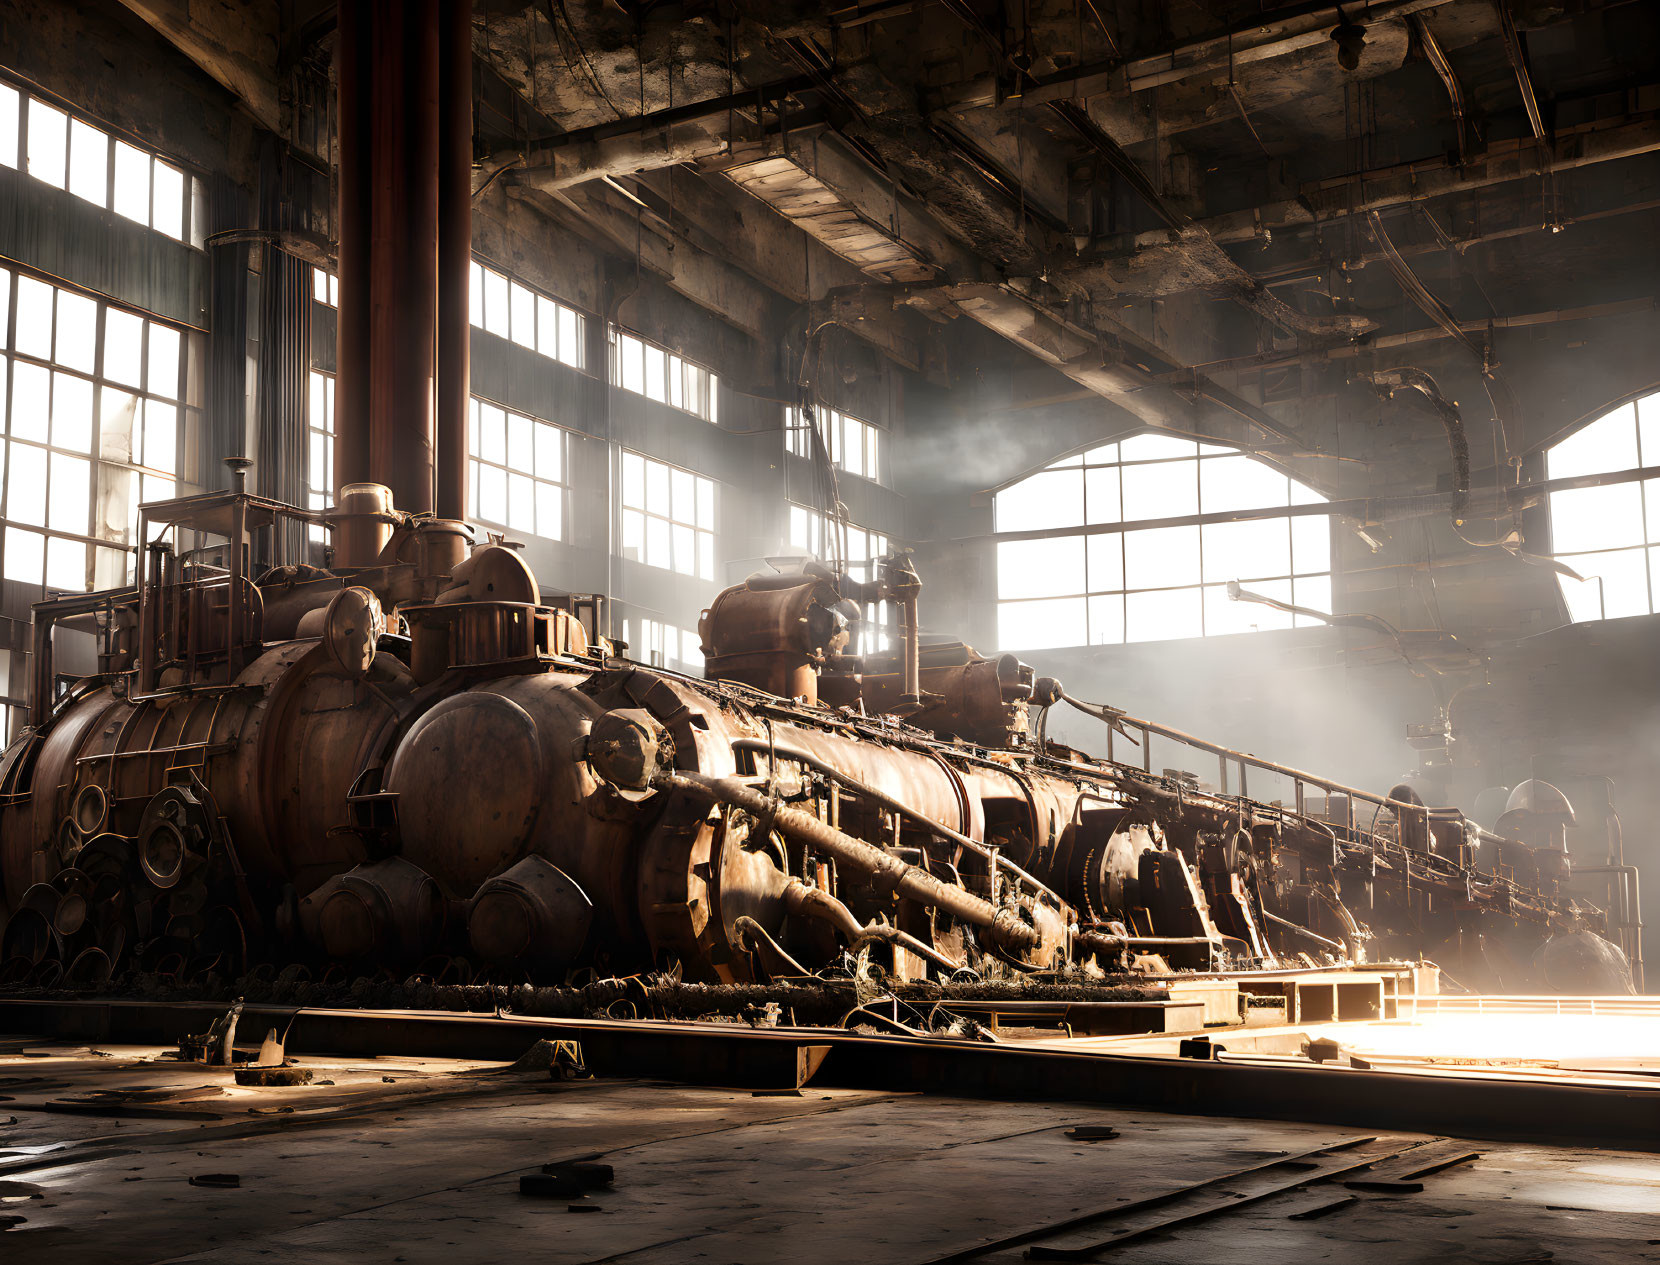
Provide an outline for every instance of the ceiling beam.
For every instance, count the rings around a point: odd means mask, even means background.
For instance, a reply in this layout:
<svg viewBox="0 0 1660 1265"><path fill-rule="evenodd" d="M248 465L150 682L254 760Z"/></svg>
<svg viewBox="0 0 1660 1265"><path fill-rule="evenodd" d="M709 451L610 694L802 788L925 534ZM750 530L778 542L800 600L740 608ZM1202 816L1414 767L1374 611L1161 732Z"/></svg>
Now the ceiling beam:
<svg viewBox="0 0 1660 1265"><path fill-rule="evenodd" d="M236 98L265 129L280 133L281 112L276 71L278 60L278 25L280 6L273 4L236 4L221 0L205 4L198 0L120 0L128 8Z"/></svg>
<svg viewBox="0 0 1660 1265"><path fill-rule="evenodd" d="M1119 407L1143 425L1199 438L1216 440L1250 451L1272 450L1276 460L1323 493L1334 490L1331 468L1303 437L1261 409L1239 399L1193 369L1166 376L1143 369L1109 346L1096 331L1079 328L1005 287L983 282L950 286L945 292L963 314L1029 352L1033 357Z"/></svg>
<svg viewBox="0 0 1660 1265"><path fill-rule="evenodd" d="M1298 198L1211 217L1200 222L1218 242L1246 242L1260 237L1263 230L1313 225L1462 192L1538 177L1547 171L1558 172L1660 152L1660 116L1627 116L1617 119L1601 119L1574 128L1558 130L1553 141L1543 146L1530 137L1494 142L1462 168L1448 164L1444 156L1305 183ZM1137 234L1136 250L1164 245L1162 233Z"/></svg>
<svg viewBox="0 0 1660 1265"><path fill-rule="evenodd" d="M1323 47L1339 20L1337 4L1306 3L1229 31L1219 32L1180 44L1160 53L1128 60L1115 59L1040 79L1023 88L1023 102L1028 105L1111 94L1125 95L1219 70L1271 59L1312 47ZM1381 0L1375 3L1352 3L1342 8L1345 16L1364 25L1401 19L1454 2L1450 0ZM942 95L940 104L953 109L995 104L1000 100L994 77L968 81Z"/></svg>
<svg viewBox="0 0 1660 1265"><path fill-rule="evenodd" d="M566 192L508 188L507 194L594 243L605 254L638 260L640 268L657 276L671 289L765 345L772 343L778 334L779 302L773 293L731 265L695 249L681 249L644 209L628 206L622 197L601 184L592 188Z"/></svg>

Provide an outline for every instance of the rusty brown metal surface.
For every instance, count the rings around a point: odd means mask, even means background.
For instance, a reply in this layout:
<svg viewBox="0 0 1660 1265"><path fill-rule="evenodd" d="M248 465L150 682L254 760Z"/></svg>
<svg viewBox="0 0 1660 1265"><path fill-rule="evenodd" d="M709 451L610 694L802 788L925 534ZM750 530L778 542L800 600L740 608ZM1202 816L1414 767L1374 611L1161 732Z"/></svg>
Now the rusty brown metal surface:
<svg viewBox="0 0 1660 1265"><path fill-rule="evenodd" d="M1159 775L1026 742L996 750L961 745L891 719L642 668L590 648L569 611L540 608L535 584L513 552L489 546L440 573L401 561L340 577L279 571L269 579L273 610L305 610L243 670L223 657L160 667L154 694L134 694L144 663L90 679L5 757L0 828L5 890L19 910L0 950L0 969L19 979L158 971L187 976L302 960L327 970L465 969L556 982L572 967L669 968L692 980L752 983L866 954L900 979L929 975L1015 976L1087 963L1105 971L1281 967L1486 945L1526 987L1537 946L1601 918L1544 888L1469 867L1411 812L1380 819L1374 832L1171 782ZM726 596L768 613L737 646L749 654L796 635L791 613L818 602L815 583L746 586ZM416 638L371 650L350 619L328 618L344 591L415 630ZM222 496L179 501L166 520L194 530L223 518ZM168 564L147 585L150 606L166 613L195 564ZM392 533L447 531L445 523L397 519ZM423 665L421 645L441 633L442 653ZM1457 826L1452 810L1437 810L1432 826ZM1030 680L967 654L1003 679ZM1592 974L1615 968L1593 953Z"/></svg>
<svg viewBox="0 0 1660 1265"><path fill-rule="evenodd" d="M438 237L437 380L434 511L439 518L463 520L467 513L468 424L470 373L470 268L472 257L473 78L472 3L468 0L439 0L441 75L439 79L440 101Z"/></svg>
<svg viewBox="0 0 1660 1265"><path fill-rule="evenodd" d="M923 643L919 578L904 550L875 560L864 580L813 563L724 589L700 620L708 679L701 682L617 660L567 605L545 605L535 575L512 547L470 544L465 523L472 6L456 0L348 0L339 15L341 281L335 511L315 516L234 490L145 506L138 589L37 607L33 726L0 760L0 907L0 979L38 983L137 977L232 980L252 970L558 981L569 971L667 972L689 981L749 984L803 971L1008 980L1039 974L1265 969L1432 953L1528 989L1553 935L1598 937L1607 916L1564 895L1572 859L1536 839L1483 836L1457 813L1375 797L1377 819L1328 821L1244 796L1247 757L1113 712L1106 719L1181 738L1216 754L1225 777L1217 790L1054 746L1029 730L1028 713L1067 696L1010 655L988 660L961 643ZM251 575L255 534L287 520L336 531L330 569L294 563ZM58 624L97 630L99 671L57 696L51 649ZM1613 988L1620 953L1580 941L1572 975L1587 987ZM893 652L855 654L863 633L892 635ZM870 612L886 604L899 627L873 629Z"/></svg>

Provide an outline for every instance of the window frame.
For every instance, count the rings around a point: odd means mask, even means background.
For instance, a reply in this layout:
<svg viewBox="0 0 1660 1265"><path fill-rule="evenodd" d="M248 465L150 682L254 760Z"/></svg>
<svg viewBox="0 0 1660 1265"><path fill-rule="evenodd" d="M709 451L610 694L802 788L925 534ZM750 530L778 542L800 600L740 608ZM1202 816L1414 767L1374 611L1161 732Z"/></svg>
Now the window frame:
<svg viewBox="0 0 1660 1265"><path fill-rule="evenodd" d="M206 189L201 170L161 151L69 101L14 76L0 73L0 95L13 92L17 99L17 134L8 141L0 137L0 164L69 195L194 250L203 251L206 246ZM30 170L29 149L31 117L37 104L65 117L62 183L55 182ZM96 202L74 187L76 125L98 135L104 143L102 200ZM119 159L121 147L144 156L147 161L146 219L140 220L117 206ZM157 164L179 177L178 232L158 223L156 173Z"/></svg>
<svg viewBox="0 0 1660 1265"><path fill-rule="evenodd" d="M720 562L716 552L719 540L719 480L617 444L616 500L619 528L617 539L618 556L628 561L627 549L635 549L638 564L708 582L716 582ZM674 516L674 492L675 474L689 477L694 519L688 521ZM667 524L670 563L666 566L647 559L654 551L651 542L652 519ZM670 497L668 512L650 506L653 466L665 471L663 487ZM691 532L692 565L688 568L678 565L681 548L676 528ZM629 461L643 462L640 472L640 503L630 501ZM636 541L631 544L630 515L639 516ZM702 524L706 487L710 523Z"/></svg>
<svg viewBox="0 0 1660 1265"><path fill-rule="evenodd" d="M0 327L0 436L5 441L0 495L0 575L17 584L33 584L43 592L87 592L129 584L135 572L139 505L176 496L184 474L187 436L197 431L202 406L192 398L190 339L199 331L10 262L0 268L4 296ZM87 465L85 532L54 524L53 483L71 460ZM24 281L50 292L51 315L46 353L17 347L18 311ZM63 358L61 299L65 296L93 307L91 370ZM19 452L39 453L45 475L39 523L18 516L12 475ZM19 366L44 374L45 439L17 432ZM86 448L58 441L58 389L71 382L86 384ZM110 374L110 313L138 323L137 383ZM82 581L75 585L53 582L53 541L82 547ZM24 534L42 537L39 577L14 575L9 554L15 532L21 549ZM125 460L109 447L107 392L129 402ZM166 387L151 380L156 368L153 335L159 328L176 340L176 375ZM164 466L145 450L151 438L149 415L152 407L170 412L171 448ZM118 489L115 480L125 487L125 524L118 530L102 520L109 535L99 535L100 520ZM72 567L72 552L66 548L64 565Z"/></svg>
<svg viewBox="0 0 1660 1265"><path fill-rule="evenodd" d="M1276 463L1237 447L1145 428L1080 447L993 489L994 551L1000 644L1015 650L1142 643L1280 630L1320 624L1311 616L1276 613L1253 628L1211 627L1213 606L1231 578L1292 603L1329 612L1334 604L1337 572L1334 522L1330 514L1267 514L1243 521L1230 516L1245 510L1274 510L1279 502L1255 499L1247 488L1242 502L1216 510L1205 509L1206 463L1237 459L1255 463L1285 482L1285 510L1322 503L1329 499ZM1206 537L1225 527L1245 528L1246 524L1284 524L1285 569L1269 568L1260 576L1212 576L1206 564ZM1076 520L1047 527L1010 527L1004 522L1000 497L1047 475L1059 492L1059 478L1073 474L1077 477ZM1006 596L1005 559L1019 554L1021 544L1047 549L1066 546L1078 541L1077 587L1064 592L1052 588ZM1125 491L1133 470L1171 468L1192 465L1191 504L1156 517L1129 516ZM1166 551L1181 542L1183 574L1195 577L1168 584L1139 583L1132 567L1132 538L1151 547L1151 532L1184 533L1165 537ZM1031 613L1045 609L1053 616L1080 619L1084 640L1034 644L1007 633L1022 606ZM1191 621L1197 630L1176 635L1142 636L1135 627L1136 618L1158 618L1157 603L1186 602L1191 592L1192 607L1180 616ZM1146 435L1188 446L1192 451L1165 455L1124 455L1123 448ZM1114 477L1098 481L1116 497L1117 509L1103 514L1090 508L1091 471L1116 471ZM1299 546L1297 524L1305 519L1325 524L1323 547L1307 539ZM1317 549L1323 565L1300 568L1298 550ZM1185 526L1142 527L1168 518L1197 519ZM1058 603L1077 604L1064 612Z"/></svg>
<svg viewBox="0 0 1660 1265"><path fill-rule="evenodd" d="M556 543L563 543L570 519L569 430L557 423L505 405L486 396L469 395L467 520L487 530L495 529ZM521 525L483 515L478 506L484 470L500 470L505 510L511 515L514 478L528 482L535 528L528 530ZM487 408L502 412L503 445L501 461L482 453L483 410ZM544 476L537 467L541 451L537 427L545 427L557 437L559 477ZM515 418L530 424L531 468L528 472L513 463L512 431ZM541 488L552 488L558 509L557 533L549 534L541 530Z"/></svg>
<svg viewBox="0 0 1660 1265"><path fill-rule="evenodd" d="M580 372L587 372L587 334L589 314L533 286L475 254L469 263L469 322L471 326ZM528 332L514 329L517 304L527 304L532 327ZM506 308L498 329L494 309L496 300L492 298L492 280L501 282L501 298ZM553 351L545 350L542 326L544 313L551 317ZM566 318L571 318L571 328L567 337Z"/></svg>
<svg viewBox="0 0 1660 1265"><path fill-rule="evenodd" d="M822 404L814 405L814 417L832 463L838 470L886 487L888 432L885 427ZM804 459L811 459L811 447L804 412L800 407L786 407L784 422L785 453ZM847 462L849 447L857 447L861 454L857 468ZM856 445L850 443L850 433L859 437Z"/></svg>
<svg viewBox="0 0 1660 1265"><path fill-rule="evenodd" d="M682 356L634 331L613 323L607 327L607 381L612 389L619 389L699 418L718 426L719 375L707 366ZM638 385L629 385L629 367L624 358L638 358ZM651 393L654 360L662 387L661 395Z"/></svg>
<svg viewBox="0 0 1660 1265"><path fill-rule="evenodd" d="M305 479L307 507L313 511L324 510L334 503L334 480L335 402L336 373L310 365L308 370L307 415L307 458ZM314 524L307 529L310 542L327 545L330 537L329 529L319 524ZM322 485L317 484L314 458L320 443L324 454ZM314 408L320 399L323 404L323 418L320 425Z"/></svg>
<svg viewBox="0 0 1660 1265"><path fill-rule="evenodd" d="M1557 572L1557 590L1568 623L1588 623L1660 613L1660 479L1642 479L1620 484L1550 493L1543 509L1551 557L1585 576L1581 582ZM1542 451L1545 479L1660 467L1660 391L1651 387L1623 398L1560 433ZM1567 523L1558 519L1568 505L1587 507L1589 520L1601 524L1612 518L1611 497L1618 497L1627 485L1635 490L1636 536L1626 543L1563 549ZM1623 420L1631 427L1632 464L1620 463L1604 469L1572 469L1566 475L1554 468L1553 457L1571 444L1580 443L1591 429ZM1587 562L1634 554L1642 571L1642 609L1618 609L1609 614L1608 575L1588 569ZM1588 614L1588 601L1594 598L1596 614Z"/></svg>
<svg viewBox="0 0 1660 1265"><path fill-rule="evenodd" d="M699 675L704 669L704 657L702 653L700 636L695 628L684 628L652 616L628 615L623 620L624 639L628 647L628 656L634 661L657 669ZM672 657L667 651L669 633L674 633L677 651ZM696 645L695 658L687 656L687 647ZM638 639L634 635L637 628L639 633Z"/></svg>

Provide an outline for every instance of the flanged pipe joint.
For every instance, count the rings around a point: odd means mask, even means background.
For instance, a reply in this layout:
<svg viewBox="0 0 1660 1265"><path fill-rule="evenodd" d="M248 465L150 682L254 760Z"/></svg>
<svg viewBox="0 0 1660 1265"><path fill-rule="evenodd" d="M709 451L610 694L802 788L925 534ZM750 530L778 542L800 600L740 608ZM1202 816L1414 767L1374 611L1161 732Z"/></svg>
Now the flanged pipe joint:
<svg viewBox="0 0 1660 1265"><path fill-rule="evenodd" d="M333 877L299 903L299 921L306 938L336 959L376 958L411 962L435 950L441 943L445 920L445 901L437 882L422 869L399 857L389 857Z"/></svg>
<svg viewBox="0 0 1660 1265"><path fill-rule="evenodd" d="M586 758L595 776L625 798L638 801L650 795L655 780L673 771L673 743L668 733L650 713L643 709L614 709L596 718L586 739Z"/></svg>
<svg viewBox="0 0 1660 1265"><path fill-rule="evenodd" d="M593 904L581 887L560 869L541 857L531 855L482 885L468 905L468 928L472 949L481 960L492 965L522 964L543 971L563 971L575 962L585 942L593 917Z"/></svg>

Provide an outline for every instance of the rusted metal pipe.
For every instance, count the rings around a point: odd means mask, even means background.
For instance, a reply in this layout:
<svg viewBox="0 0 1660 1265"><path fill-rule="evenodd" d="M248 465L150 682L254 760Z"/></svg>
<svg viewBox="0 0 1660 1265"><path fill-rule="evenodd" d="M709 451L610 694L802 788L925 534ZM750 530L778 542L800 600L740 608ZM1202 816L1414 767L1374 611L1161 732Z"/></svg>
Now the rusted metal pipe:
<svg viewBox="0 0 1660 1265"><path fill-rule="evenodd" d="M439 120L440 29L438 0L373 0L371 112L370 302L369 413L371 480L389 486L398 509L419 514L433 510L434 432L438 290Z"/></svg>
<svg viewBox="0 0 1660 1265"><path fill-rule="evenodd" d="M902 609L904 628L903 672L903 689L902 702L918 707L922 701L920 682L920 635L917 594L913 591L902 600Z"/></svg>
<svg viewBox="0 0 1660 1265"><path fill-rule="evenodd" d="M1319 943L1339 952L1347 952L1346 947L1341 943L1320 935L1299 924L1275 914L1265 908L1260 911L1263 918L1268 921L1292 931L1308 939Z"/></svg>
<svg viewBox="0 0 1660 1265"><path fill-rule="evenodd" d="M369 429L370 287L370 156L373 149L370 130L372 73L369 60L371 15L368 5L347 0L339 5L334 64L338 86L337 126L339 151L337 224L339 285L335 388L336 422L334 441L336 483L331 492L337 497L340 487L371 480ZM344 535L337 543L342 561L350 560L354 543Z"/></svg>
<svg viewBox="0 0 1660 1265"><path fill-rule="evenodd" d="M818 888L811 888L794 880L785 890L782 899L789 912L830 922L847 938L850 950L856 950L863 941L878 940L898 945L948 970L962 969L963 964L932 948L919 939L891 925L874 922L862 925L846 905L829 892Z"/></svg>
<svg viewBox="0 0 1660 1265"><path fill-rule="evenodd" d="M1202 945L1220 946L1227 937L1187 936L1133 936L1081 931L1074 935L1073 942L1077 948L1085 950L1116 950L1126 947L1140 947Z"/></svg>
<svg viewBox="0 0 1660 1265"><path fill-rule="evenodd" d="M741 809L806 846L833 857L839 864L889 884L898 895L951 914L959 920L982 928L989 939L1015 952L1033 949L1041 943L1040 933L1010 910L999 907L911 865L804 812L787 806L737 779L718 777L678 770L664 780L666 784L717 804L724 803Z"/></svg>
<svg viewBox="0 0 1660 1265"><path fill-rule="evenodd" d="M437 379L434 512L438 518L462 520L467 514L470 339L471 191L473 111L472 92L472 0L440 0L443 39L440 90L438 233Z"/></svg>
<svg viewBox="0 0 1660 1265"><path fill-rule="evenodd" d="M989 846L948 827L881 790L839 768L804 751L759 739L738 739L732 742L733 749L755 752L806 766L891 811L906 817L943 838L981 856L1030 885L1038 891L1061 899L1058 894L1027 871Z"/></svg>

